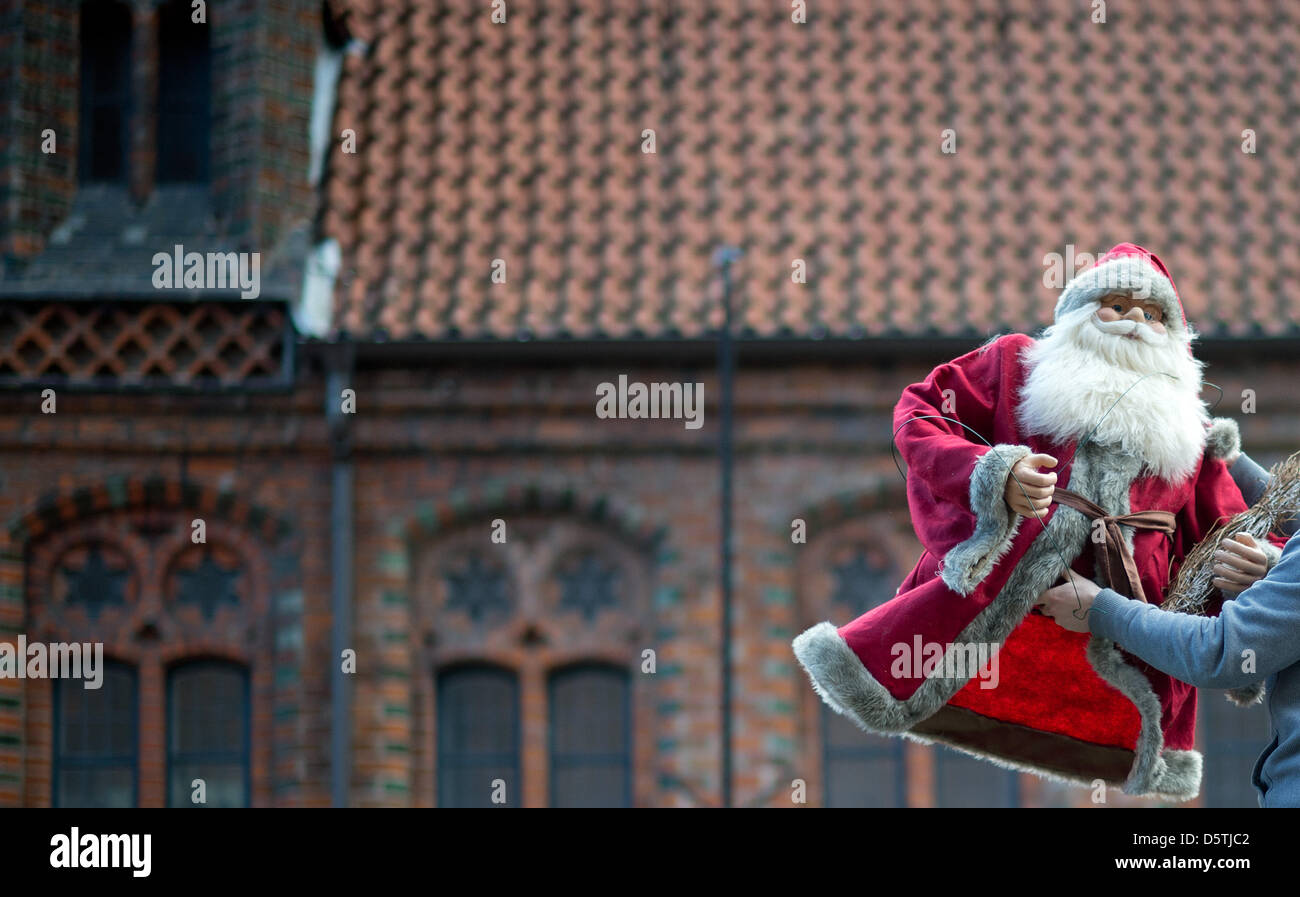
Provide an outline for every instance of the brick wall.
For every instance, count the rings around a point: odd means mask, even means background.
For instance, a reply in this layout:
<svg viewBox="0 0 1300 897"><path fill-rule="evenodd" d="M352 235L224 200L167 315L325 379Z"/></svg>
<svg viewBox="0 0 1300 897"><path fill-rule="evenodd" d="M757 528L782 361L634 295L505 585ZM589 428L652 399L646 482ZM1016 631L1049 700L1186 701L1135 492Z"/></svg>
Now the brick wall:
<svg viewBox="0 0 1300 897"><path fill-rule="evenodd" d="M523 800L534 805L546 801L545 671L580 656L626 664L634 686L636 800L645 806L715 803L719 790L719 667L717 390L712 368L574 365L569 366L463 365L362 370L351 381L356 394L355 685L352 802L362 806L424 805L434 801L433 671L439 665L470 657L492 658L520 671L524 707ZM181 511L224 495L252 510L231 515L227 527L282 519L292 534L288 558L269 540L249 536L244 544L282 574L264 612L297 619L301 630L280 640L302 652L257 660L274 668L270 681L293 695L268 711L283 724L266 728L267 788L256 799L275 804L328 804L330 647L328 446L321 381L309 373L292 395L228 398L60 395L57 414L44 415L37 394L0 395L0 582L0 623L9 639L24 627L23 598L39 603L41 582L28 579L39 540L103 514L155 506ZM823 618L842 622L847 611L832 605L821 556L846 539L876 538L906 570L916 557L898 475L888 455L889 415L901 387L923 376L937 355L886 368L865 363L763 365L744 369L738 379L735 545L735 785L737 802L789 806L791 780L807 780L810 804L821 801L818 703L789 652L792 635ZM1300 443L1296 421L1284 413L1297 364L1213 364L1207 375L1227 392L1219 411L1239 418L1247 448L1263 461L1276 460ZM37 685L0 680L0 803L44 803L47 702ZM438 563L477 552L499 551L519 574L517 615L501 626L475 629L439 611ZM635 572L625 608L591 626L555 610L549 559L576 545L592 545ZM706 425L693 431L672 420L596 420L594 386L623 372L633 380L703 381ZM908 747L909 795L919 805L933 799L927 750ZM1026 779L1021 793L1030 804L1087 799ZM1244 387L1258 390L1256 415L1235 413ZM791 520L808 522L808 544L791 543ZM507 522L506 545L489 540L494 517ZM640 673L641 651L657 653L656 673Z"/></svg>
<svg viewBox="0 0 1300 897"><path fill-rule="evenodd" d="M0 213L0 252L6 258L28 259L40 251L51 228L66 215L74 193L77 166L78 68L78 16L76 4L40 4L10 3L5 10L6 27L0 29L0 77L7 81L0 90L6 102L0 113ZM55 131L56 153L43 154L41 134L46 128Z"/></svg>
<svg viewBox="0 0 1300 897"><path fill-rule="evenodd" d="M213 107L211 161L213 207L226 233L244 249L273 253L293 228L305 228L314 210L314 197L308 182L308 125L312 95L312 69L321 32L320 3L301 0L261 3L250 0L213 0L207 4L207 26L211 31ZM0 254L15 261L29 260L41 252L52 229L67 216L77 189L77 138L79 106L79 3L14 4L3 13L10 24L0 36L0 85L10 85L0 122ZM147 202L155 185L158 14L156 2L132 2L132 106L127 181L136 202ZM41 153L41 132L48 127L57 133L57 154Z"/></svg>

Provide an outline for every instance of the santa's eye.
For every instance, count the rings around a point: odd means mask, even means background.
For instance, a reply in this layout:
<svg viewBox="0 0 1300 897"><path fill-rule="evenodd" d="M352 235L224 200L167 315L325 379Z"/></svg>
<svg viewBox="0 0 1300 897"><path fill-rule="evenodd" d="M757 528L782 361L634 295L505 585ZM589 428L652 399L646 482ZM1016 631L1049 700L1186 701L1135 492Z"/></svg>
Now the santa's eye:
<svg viewBox="0 0 1300 897"><path fill-rule="evenodd" d="M1123 308L1120 304L1116 303L1110 307L1115 311L1123 314Z"/></svg>

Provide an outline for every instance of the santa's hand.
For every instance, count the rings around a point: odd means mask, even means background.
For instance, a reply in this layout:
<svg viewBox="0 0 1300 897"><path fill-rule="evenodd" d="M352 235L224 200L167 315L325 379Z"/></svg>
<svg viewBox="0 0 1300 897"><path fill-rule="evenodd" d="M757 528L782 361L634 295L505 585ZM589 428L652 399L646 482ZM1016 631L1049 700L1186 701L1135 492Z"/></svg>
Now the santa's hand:
<svg viewBox="0 0 1300 897"><path fill-rule="evenodd" d="M1212 584L1228 595L1235 596L1266 575L1268 569L1266 556L1249 533L1243 532L1222 541L1214 554L1215 563L1212 569L1213 575Z"/></svg>
<svg viewBox="0 0 1300 897"><path fill-rule="evenodd" d="M1071 571L1067 571L1070 581L1051 588L1041 594L1035 604L1045 616L1050 616L1059 626L1074 632L1089 632L1087 616L1100 589L1096 583Z"/></svg>
<svg viewBox="0 0 1300 897"><path fill-rule="evenodd" d="M1004 493L1005 500L1012 512L1024 517L1036 517L1051 504L1057 475L1051 472L1039 472L1038 467L1056 467L1056 458L1046 454L1031 454L1022 459L1013 466L1008 476Z"/></svg>

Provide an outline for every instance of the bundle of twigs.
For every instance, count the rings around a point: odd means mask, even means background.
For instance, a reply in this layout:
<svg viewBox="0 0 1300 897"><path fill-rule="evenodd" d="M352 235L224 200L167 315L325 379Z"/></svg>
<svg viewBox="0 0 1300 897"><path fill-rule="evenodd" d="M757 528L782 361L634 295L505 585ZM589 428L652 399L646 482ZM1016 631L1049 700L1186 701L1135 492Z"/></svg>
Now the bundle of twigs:
<svg viewBox="0 0 1300 897"><path fill-rule="evenodd" d="M1167 610L1202 615L1214 593L1213 578L1214 554L1224 539L1242 532L1248 532L1258 542L1265 541L1268 533L1281 522L1295 515L1300 507L1300 451L1271 468L1272 479L1254 506L1212 529L1187 555L1161 606Z"/></svg>

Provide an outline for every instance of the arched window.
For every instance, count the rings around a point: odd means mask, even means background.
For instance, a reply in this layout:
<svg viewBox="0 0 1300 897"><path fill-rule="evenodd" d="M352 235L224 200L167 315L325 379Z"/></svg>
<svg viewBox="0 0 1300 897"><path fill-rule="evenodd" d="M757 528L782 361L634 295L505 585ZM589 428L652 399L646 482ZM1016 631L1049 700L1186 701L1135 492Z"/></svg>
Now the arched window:
<svg viewBox="0 0 1300 897"><path fill-rule="evenodd" d="M101 688L86 688L84 679L56 679L54 685L54 738L52 804L57 807L134 807L137 802L138 739L136 670L128 664L105 660Z"/></svg>
<svg viewBox="0 0 1300 897"><path fill-rule="evenodd" d="M652 780L656 747L652 721L655 677L632 675L631 658L639 657L654 628L654 578L646 546L606 531L617 510L603 505L599 523L540 511L541 507L568 506L573 497L535 494L509 521L509 540L484 548L480 527L438 527L437 533L421 534L408 586L420 598L409 603L418 667L429 672L416 681L411 725L417 734L412 790L419 805L499 806L502 780L507 806L633 806L651 799L637 790Z"/></svg>
<svg viewBox="0 0 1300 897"><path fill-rule="evenodd" d="M169 669L167 701L167 732L168 806L245 807L250 803L250 719L249 682L246 669L237 663L204 660L187 662ZM193 799L195 779L203 780L207 803L198 805Z"/></svg>
<svg viewBox="0 0 1300 897"><path fill-rule="evenodd" d="M129 148L129 124L131 108L131 75L132 33L130 12L126 4L87 1L81 6L80 41L80 77L79 176L82 182L111 182L125 180Z"/></svg>
<svg viewBox="0 0 1300 897"><path fill-rule="evenodd" d="M629 679L626 670L602 665L582 665L565 668L552 674L549 685L550 733L550 807L630 807L632 803L631 782L631 759L632 729Z"/></svg>
<svg viewBox="0 0 1300 897"><path fill-rule="evenodd" d="M503 805L493 802L496 779L504 781L504 806L521 806L519 690L516 675L511 671L494 666L475 665L455 667L440 672L437 683L437 804L441 807L486 807Z"/></svg>
<svg viewBox="0 0 1300 897"><path fill-rule="evenodd" d="M1258 807L1258 795L1250 781L1255 762L1271 739L1271 729L1267 709L1263 704L1244 708L1233 705L1219 691L1203 690L1200 694L1198 713L1203 748L1205 805L1209 807Z"/></svg>
<svg viewBox="0 0 1300 897"><path fill-rule="evenodd" d="M157 182L162 183L174 182L205 183L209 180L209 159L211 100L211 59L208 24L192 22L191 3L186 0L173 0L160 6L158 18L158 47Z"/></svg>

